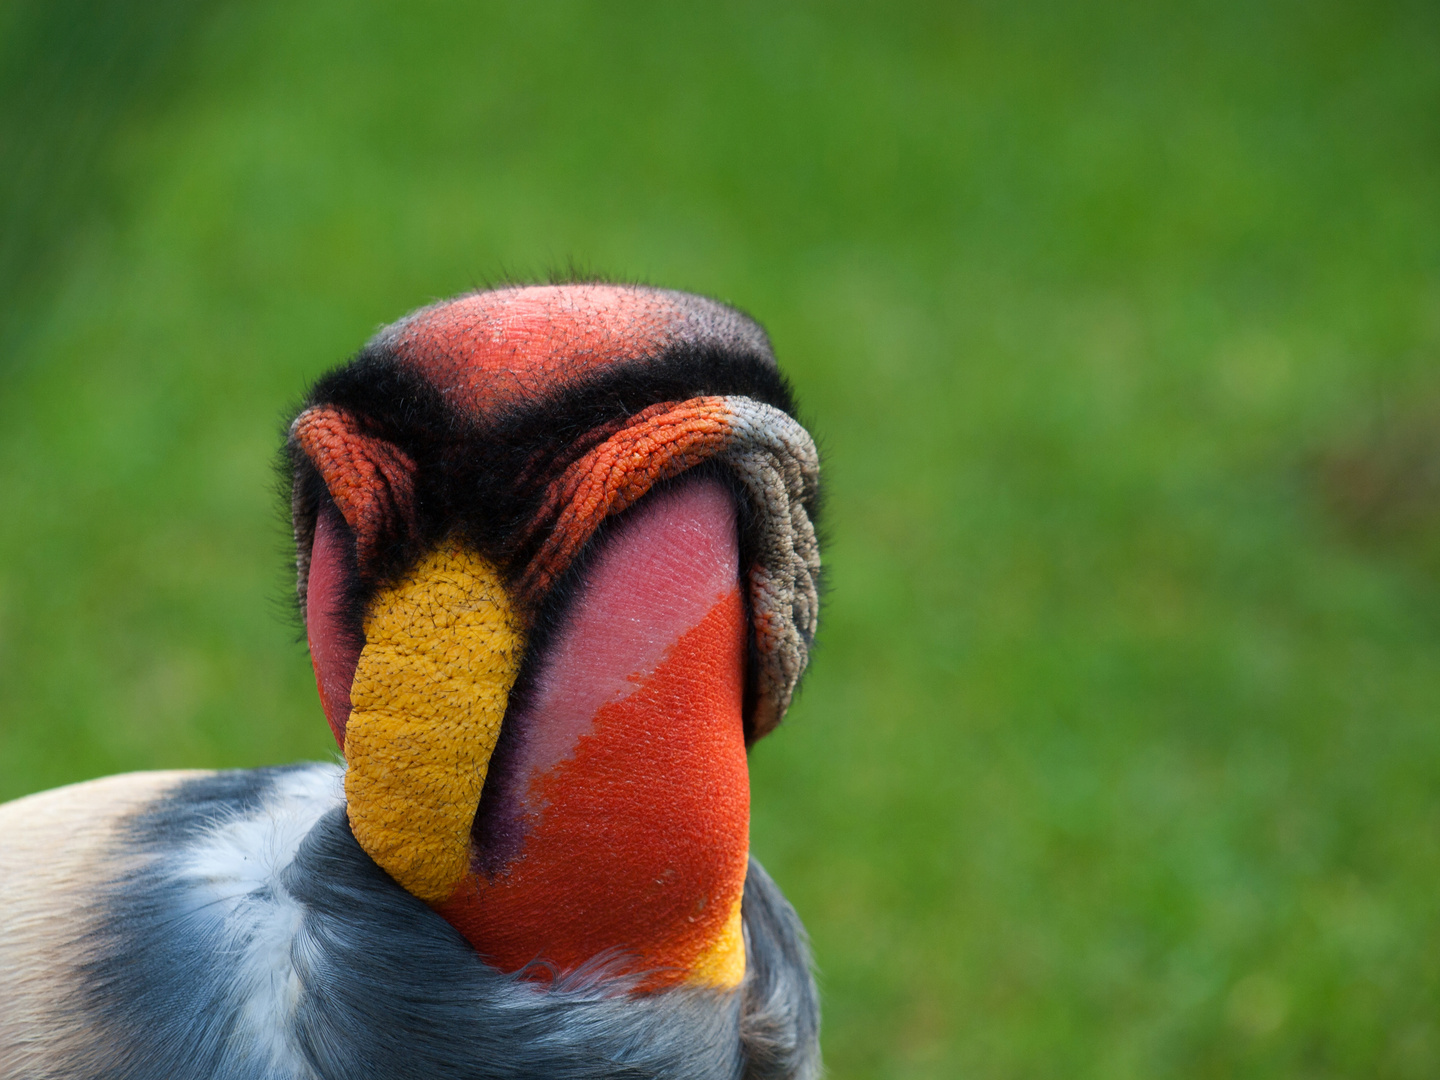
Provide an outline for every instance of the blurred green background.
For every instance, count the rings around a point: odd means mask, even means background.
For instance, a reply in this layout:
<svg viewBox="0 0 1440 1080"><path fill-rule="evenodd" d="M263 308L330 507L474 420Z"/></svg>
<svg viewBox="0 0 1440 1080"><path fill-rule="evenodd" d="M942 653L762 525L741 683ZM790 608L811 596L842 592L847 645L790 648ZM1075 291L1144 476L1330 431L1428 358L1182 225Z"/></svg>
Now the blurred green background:
<svg viewBox="0 0 1440 1080"><path fill-rule="evenodd" d="M827 456L830 597L810 678L784 729L754 752L754 846L810 925L825 995L827 1060L833 1077L1436 1077L1440 1067L1440 9L1432 3L1224 2L1182 4L451 4L14 1L0 19L0 798L121 769L262 764L331 754L304 651L287 617L285 543L271 473L285 411L311 379L408 309L504 275L538 277L567 264L711 294L745 307L767 325Z"/></svg>

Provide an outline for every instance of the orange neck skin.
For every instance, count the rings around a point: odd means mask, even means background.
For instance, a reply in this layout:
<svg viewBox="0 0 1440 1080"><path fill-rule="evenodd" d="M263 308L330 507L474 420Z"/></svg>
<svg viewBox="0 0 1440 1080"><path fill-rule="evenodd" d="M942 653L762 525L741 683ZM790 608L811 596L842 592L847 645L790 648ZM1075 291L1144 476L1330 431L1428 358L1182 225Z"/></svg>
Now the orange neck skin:
<svg viewBox="0 0 1440 1080"><path fill-rule="evenodd" d="M570 972L597 961L637 976L642 990L707 979L717 948L738 935L738 908L747 865L749 795L742 718L746 618L740 592L735 513L728 493L716 481L699 481L656 496L614 533L594 561L522 705L509 714L514 749L491 769L470 873L438 910L493 964L509 972L542 960L537 976Z"/></svg>

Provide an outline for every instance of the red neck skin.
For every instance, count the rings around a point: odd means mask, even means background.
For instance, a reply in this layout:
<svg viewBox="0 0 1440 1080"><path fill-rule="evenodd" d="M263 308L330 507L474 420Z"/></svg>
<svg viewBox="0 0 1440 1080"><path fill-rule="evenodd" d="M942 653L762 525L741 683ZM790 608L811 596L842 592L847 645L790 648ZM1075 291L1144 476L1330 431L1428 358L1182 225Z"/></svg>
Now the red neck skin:
<svg viewBox="0 0 1440 1080"><path fill-rule="evenodd" d="M493 765L482 807L472 872L439 911L493 963L510 972L540 959L567 973L599 958L643 977L642 986L654 988L683 981L689 966L717 940L741 895L747 861L749 797L742 714L745 631L734 508L729 493L715 480L702 480L651 497L612 534L593 562L524 700L504 721L512 727L510 751Z"/></svg>

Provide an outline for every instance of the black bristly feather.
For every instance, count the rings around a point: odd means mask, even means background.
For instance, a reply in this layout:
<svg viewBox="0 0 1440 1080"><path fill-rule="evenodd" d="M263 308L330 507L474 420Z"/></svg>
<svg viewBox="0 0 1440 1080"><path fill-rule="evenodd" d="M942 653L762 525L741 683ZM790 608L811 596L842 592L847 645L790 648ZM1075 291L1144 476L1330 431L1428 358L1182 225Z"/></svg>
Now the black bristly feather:
<svg viewBox="0 0 1440 1080"><path fill-rule="evenodd" d="M522 534L544 494L544 485L589 448L583 437L600 427L626 419L652 404L709 395L745 395L790 413L794 396L769 357L706 346L677 346L653 358L623 362L559 387L551 394L477 418L454 410L434 386L398 360L385 345L371 345L348 364L317 381L306 405L329 404L345 409L360 420L366 433L390 442L406 452L416 463L418 536L395 532L380 539L381 559L373 576L379 583L406 569L420 552L459 528L479 552L517 574L531 552L521 546Z"/></svg>

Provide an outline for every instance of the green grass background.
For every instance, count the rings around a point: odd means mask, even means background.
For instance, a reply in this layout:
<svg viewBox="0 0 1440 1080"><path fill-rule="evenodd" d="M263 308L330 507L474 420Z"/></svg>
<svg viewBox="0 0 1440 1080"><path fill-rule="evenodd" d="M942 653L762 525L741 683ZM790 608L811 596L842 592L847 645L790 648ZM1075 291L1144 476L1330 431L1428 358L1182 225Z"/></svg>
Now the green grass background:
<svg viewBox="0 0 1440 1080"><path fill-rule="evenodd" d="M1440 12L1432 3L1203 0L1192 4L448 4L15 1L0 13L0 798L128 768L256 765L331 753L303 649L286 617L285 543L270 472L285 411L311 379L410 308L496 278L578 266L711 294L745 307L767 326L826 454L830 592L810 677L784 728L754 751L754 846L810 925L825 999L825 1050L833 1077L1434 1077L1440 1073Z"/></svg>

